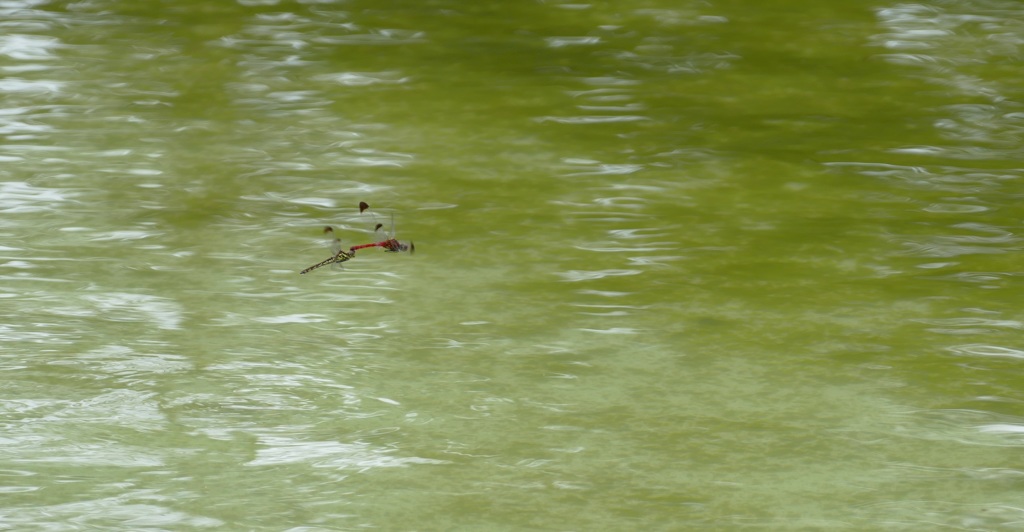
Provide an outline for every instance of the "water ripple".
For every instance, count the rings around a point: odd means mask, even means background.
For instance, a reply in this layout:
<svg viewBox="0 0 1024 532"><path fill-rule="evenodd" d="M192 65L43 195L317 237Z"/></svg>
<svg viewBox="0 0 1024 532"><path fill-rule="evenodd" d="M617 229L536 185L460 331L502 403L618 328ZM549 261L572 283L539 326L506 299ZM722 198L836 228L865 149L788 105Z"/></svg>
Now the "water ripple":
<svg viewBox="0 0 1024 532"><path fill-rule="evenodd" d="M0 212L11 214L32 213L55 211L59 210L61 203L69 201L78 194L59 189L37 187L26 182L12 181L14 182L0 182Z"/></svg>
<svg viewBox="0 0 1024 532"><path fill-rule="evenodd" d="M984 326L1001 328L1020 329L1024 329L1024 322L1013 320L998 320L982 318L968 317L963 317L959 318L931 319L924 319L914 320L924 324L947 326L968 326L972 327L977 326Z"/></svg>
<svg viewBox="0 0 1024 532"><path fill-rule="evenodd" d="M304 323L319 323L328 321L328 318L324 316L315 314L291 314L289 315L266 317L256 317L248 318L253 321L262 323L275 324Z"/></svg>
<svg viewBox="0 0 1024 532"><path fill-rule="evenodd" d="M957 355L966 356L1001 357L1020 359L1024 359L1024 350L1017 349L1006 347L981 344L968 344L950 347L947 349Z"/></svg>
<svg viewBox="0 0 1024 532"><path fill-rule="evenodd" d="M594 124L611 123L632 122L650 120L649 117L634 115L592 115L588 116L565 117L553 116L546 116L535 118L538 123L553 122L564 124Z"/></svg>
<svg viewBox="0 0 1024 532"><path fill-rule="evenodd" d="M900 237L909 239L903 242L905 249L904 253L908 255L930 257L950 257L974 254L1001 254L1013 251L1022 239L1010 232L1000 228L983 224L964 224L955 224L952 228L990 234L992 236L963 234L957 235L932 235L909 237Z"/></svg>
<svg viewBox="0 0 1024 532"><path fill-rule="evenodd" d="M1019 10L1000 8L999 3L972 6L969 13L956 12L961 9L956 3L937 7L920 4L905 4L877 9L876 13L881 23L888 31L874 36L873 45L896 53L880 54L882 59L894 64L912 68L931 83L967 98L979 98L988 102L957 103L943 108L949 116L935 120L935 129L954 142L954 146L912 146L890 150L894 153L982 160L991 159L996 150L1016 155L1024 126L1016 116L1019 111L1012 95L1019 88L996 77L987 78L977 75L976 65L995 63L1006 57L1019 56L1020 44Z"/></svg>
<svg viewBox="0 0 1024 532"><path fill-rule="evenodd" d="M590 271L586 270L572 270L565 272L556 272L555 275L561 276L566 282L574 282L596 280L610 277L614 277L638 275L644 272L640 270L626 269L607 269L605 270Z"/></svg>
<svg viewBox="0 0 1024 532"><path fill-rule="evenodd" d="M12 78L0 79L0 92L7 93L28 93L34 95L43 95L61 92L67 83L53 80L31 80ZM51 128L39 124L38 127L50 130Z"/></svg>
<svg viewBox="0 0 1024 532"><path fill-rule="evenodd" d="M397 72L376 72L370 73L343 72L339 73L325 74L313 76L311 79L319 81L327 81L346 86L365 86L381 84L401 84L409 82L410 78L402 75Z"/></svg>
<svg viewBox="0 0 1024 532"><path fill-rule="evenodd" d="M569 36L567 37L546 37L545 42L549 48L559 48L571 46L593 45L601 43L601 38L596 36Z"/></svg>
<svg viewBox="0 0 1024 532"><path fill-rule="evenodd" d="M589 169L565 174L567 176L606 175L626 175L635 173L644 169L644 165L638 164L617 164L601 163L597 161L578 159L569 159L564 161L570 164L590 167Z"/></svg>
<svg viewBox="0 0 1024 532"><path fill-rule="evenodd" d="M859 174L875 178L885 182L914 188L937 190L958 193L970 193L999 192L1006 182L1024 178L1024 171L1017 169L1008 169L996 170L980 168L944 166L910 166L882 163L858 162L838 162L825 162L826 166L840 168L847 167L856 169Z"/></svg>
<svg viewBox="0 0 1024 532"><path fill-rule="evenodd" d="M45 36L20 34L10 34L0 36L0 55L4 55L16 60L35 61L52 59L56 57L53 51L62 46L59 39Z"/></svg>
<svg viewBox="0 0 1024 532"><path fill-rule="evenodd" d="M989 210L989 207L978 205L954 204L938 204L934 203L922 209L927 212L938 213L957 214L974 213L983 212Z"/></svg>
<svg viewBox="0 0 1024 532"><path fill-rule="evenodd" d="M184 318L182 307L176 302L167 298L142 294L115 292L107 292L102 294L94 294L82 295L81 299L91 303L102 318L113 321L136 322L150 322L159 329L179 329Z"/></svg>
<svg viewBox="0 0 1024 532"><path fill-rule="evenodd" d="M612 327L614 328L602 329L582 328L578 329L585 332L590 332L599 334L616 335L631 335L640 334L644 331L635 328L619 327Z"/></svg>
<svg viewBox="0 0 1024 532"><path fill-rule="evenodd" d="M345 443L334 441L308 441L282 436L263 436L258 439L262 448L257 451L257 457L244 465L251 466L269 466L298 463L310 463L315 467L349 469L361 471L377 468L392 468L426 464L433 465L450 463L449 461L416 457L399 457L391 456L395 449L377 448L365 442Z"/></svg>

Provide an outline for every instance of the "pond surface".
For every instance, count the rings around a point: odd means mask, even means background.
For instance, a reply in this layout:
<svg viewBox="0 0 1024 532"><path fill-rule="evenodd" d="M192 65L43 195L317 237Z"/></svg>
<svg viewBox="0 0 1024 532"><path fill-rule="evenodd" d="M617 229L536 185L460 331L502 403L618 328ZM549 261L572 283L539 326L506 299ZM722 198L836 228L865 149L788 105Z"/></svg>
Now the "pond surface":
<svg viewBox="0 0 1024 532"><path fill-rule="evenodd" d="M681 1L583 3L414 1L58 2L13 0L0 4L0 94L0 300L0 530L357 530L1004 529L1024 523L1024 421L1021 248L1024 8L1015 1L952 0L923 3ZM332 224L344 246L374 242L376 222L417 247L415 255L363 249L342 268L297 272L332 255L320 231ZM375 207L376 219L357 209L361 200Z"/></svg>

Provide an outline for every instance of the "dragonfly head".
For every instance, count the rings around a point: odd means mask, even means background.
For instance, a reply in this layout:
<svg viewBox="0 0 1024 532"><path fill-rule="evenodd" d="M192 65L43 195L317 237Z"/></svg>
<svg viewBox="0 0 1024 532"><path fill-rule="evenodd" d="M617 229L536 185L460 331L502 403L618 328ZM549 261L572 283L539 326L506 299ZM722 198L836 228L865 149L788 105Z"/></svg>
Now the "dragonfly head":
<svg viewBox="0 0 1024 532"><path fill-rule="evenodd" d="M390 239L392 240L385 241L382 245L385 251L390 252L414 252L414 247L411 242L407 244L408 243L401 242L394 239Z"/></svg>
<svg viewBox="0 0 1024 532"><path fill-rule="evenodd" d="M384 242L378 245L382 247L385 252L398 252L402 251L402 245L394 240L389 240Z"/></svg>

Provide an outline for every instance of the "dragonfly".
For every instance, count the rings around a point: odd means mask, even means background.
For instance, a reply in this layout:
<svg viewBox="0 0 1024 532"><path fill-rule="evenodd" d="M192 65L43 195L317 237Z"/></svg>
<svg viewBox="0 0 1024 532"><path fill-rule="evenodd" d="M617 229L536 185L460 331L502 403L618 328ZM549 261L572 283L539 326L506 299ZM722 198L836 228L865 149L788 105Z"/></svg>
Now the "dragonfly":
<svg viewBox="0 0 1024 532"><path fill-rule="evenodd" d="M325 226L323 230L323 234L333 237L332 246L333 255L327 259L321 262L311 266L299 272L301 274L305 274L322 267L333 264L339 264L355 257L354 251L347 252L342 249L340 239L335 236L334 229L330 226Z"/></svg>
<svg viewBox="0 0 1024 532"><path fill-rule="evenodd" d="M375 247L383 248L387 252L404 252L408 251L410 254L415 252L415 245L411 242L406 242L395 239L395 234L394 215L391 216L391 229L390 233L381 233L384 224L378 223L375 215L371 209L369 212L375 223L374 235L379 235L380 240L372 243L352 246L349 250L351 257L355 255L357 250ZM359 202L360 215L370 209L369 205L365 202Z"/></svg>

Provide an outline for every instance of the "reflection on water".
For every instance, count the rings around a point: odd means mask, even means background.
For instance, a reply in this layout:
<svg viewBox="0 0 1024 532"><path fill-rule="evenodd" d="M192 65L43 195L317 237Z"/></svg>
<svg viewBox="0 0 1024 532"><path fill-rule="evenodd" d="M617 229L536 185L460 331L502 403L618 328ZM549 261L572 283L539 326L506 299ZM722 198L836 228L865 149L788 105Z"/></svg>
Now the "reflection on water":
<svg viewBox="0 0 1024 532"><path fill-rule="evenodd" d="M680 5L311 3L143 4L9 2L2 5L0 186L1 368L6 382L0 401L0 522L19 528L490 529L865 528L948 526L991 529L1017 522L1014 453L1021 442L1019 272L1016 204L1021 126L1016 65L1021 7L1012 1L966 1L934 4L807 3L792 12L691 2ZM364 249L341 270L297 271L326 257L320 228L334 225L344 247L366 242L372 228L353 214L360 200L393 208L401 237L417 241L416 256Z"/></svg>

